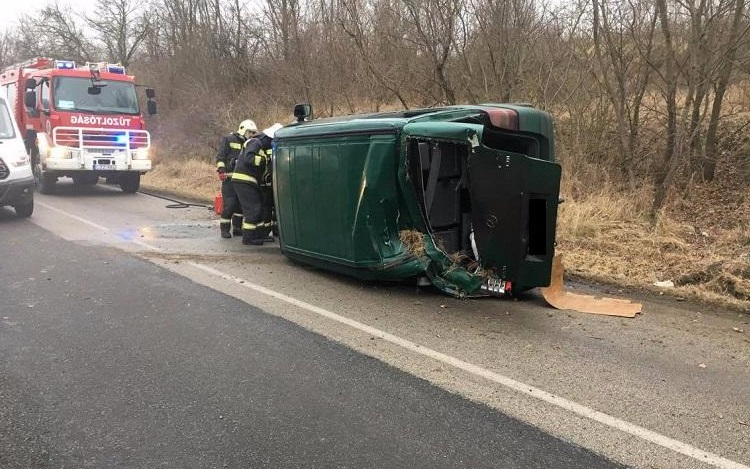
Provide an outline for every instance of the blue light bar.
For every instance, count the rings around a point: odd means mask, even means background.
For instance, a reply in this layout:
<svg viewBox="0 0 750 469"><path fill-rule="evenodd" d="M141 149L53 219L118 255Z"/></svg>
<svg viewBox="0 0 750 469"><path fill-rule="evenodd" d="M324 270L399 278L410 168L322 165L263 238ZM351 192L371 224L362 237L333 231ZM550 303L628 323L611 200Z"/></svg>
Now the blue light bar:
<svg viewBox="0 0 750 469"><path fill-rule="evenodd" d="M55 68L60 69L75 69L76 65L74 61L70 60L55 60Z"/></svg>
<svg viewBox="0 0 750 469"><path fill-rule="evenodd" d="M119 65L108 64L107 69L108 72L116 74L125 74L125 69L123 66Z"/></svg>
<svg viewBox="0 0 750 469"><path fill-rule="evenodd" d="M127 143L128 142L128 138L127 134L120 134L115 137L116 144L121 145L123 145Z"/></svg>

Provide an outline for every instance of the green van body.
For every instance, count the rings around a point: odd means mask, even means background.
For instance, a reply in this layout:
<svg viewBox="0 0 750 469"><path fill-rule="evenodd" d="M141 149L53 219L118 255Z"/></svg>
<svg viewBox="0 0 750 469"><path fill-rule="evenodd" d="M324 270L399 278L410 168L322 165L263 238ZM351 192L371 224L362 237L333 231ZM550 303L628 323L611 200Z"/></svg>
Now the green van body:
<svg viewBox="0 0 750 469"><path fill-rule="evenodd" d="M435 108L321 119L291 125L276 132L274 142L273 183L281 251L293 260L367 280L398 281L426 276L435 287L456 297L507 294L549 284L553 256L561 169L554 159L553 123L550 114L522 105L486 104Z"/></svg>

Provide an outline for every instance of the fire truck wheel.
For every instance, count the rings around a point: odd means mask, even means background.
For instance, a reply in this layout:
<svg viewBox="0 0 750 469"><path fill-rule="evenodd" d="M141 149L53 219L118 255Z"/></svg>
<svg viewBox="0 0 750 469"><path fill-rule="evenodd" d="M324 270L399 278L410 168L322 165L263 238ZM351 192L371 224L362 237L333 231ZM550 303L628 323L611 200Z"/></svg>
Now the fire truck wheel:
<svg viewBox="0 0 750 469"><path fill-rule="evenodd" d="M138 191L140 184L140 173L136 172L127 172L129 173L124 173L119 176L119 184L123 192L128 193L134 193Z"/></svg>
<svg viewBox="0 0 750 469"><path fill-rule="evenodd" d="M57 181L57 177L43 171L39 170L37 177L35 179L39 192L43 194L48 194L53 192Z"/></svg>

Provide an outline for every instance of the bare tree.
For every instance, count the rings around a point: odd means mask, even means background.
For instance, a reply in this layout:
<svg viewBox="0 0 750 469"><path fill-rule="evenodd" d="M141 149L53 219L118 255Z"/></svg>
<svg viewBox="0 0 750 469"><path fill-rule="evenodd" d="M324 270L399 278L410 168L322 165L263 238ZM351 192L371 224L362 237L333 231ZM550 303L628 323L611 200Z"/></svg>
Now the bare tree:
<svg viewBox="0 0 750 469"><path fill-rule="evenodd" d="M151 25L146 10L146 3L141 0L98 0L93 14L84 15L87 24L92 28L106 53L108 60L113 60L125 66L129 65L133 57L137 52Z"/></svg>
<svg viewBox="0 0 750 469"><path fill-rule="evenodd" d="M87 37L81 24L77 22L73 11L68 7L62 7L55 1L43 8L38 14L25 16L20 19L19 33L17 47L28 56L49 56L72 59L82 62L93 59L96 55L96 48Z"/></svg>
<svg viewBox="0 0 750 469"><path fill-rule="evenodd" d="M582 24L586 9L565 6L559 7L555 11L544 9L540 14L535 43L535 47L529 48L525 67L526 77L523 81L524 93L531 102L544 109L555 109L573 101L579 101L578 97L584 85L590 82L589 66L586 66L577 53L584 36ZM521 93L516 90L512 90L513 95Z"/></svg>
<svg viewBox="0 0 750 469"><path fill-rule="evenodd" d="M409 40L413 41L419 53L426 58L427 65L430 69L424 70L426 74L432 76L432 80L440 92L440 96L429 96L429 89L416 92L424 92L428 98L433 98L439 103L456 104L457 100L456 91L449 78L448 68L455 41L458 19L463 13L463 0L399 0L411 24L410 28L404 32Z"/></svg>
<svg viewBox="0 0 750 469"><path fill-rule="evenodd" d="M4 66L15 62L21 59L16 56L14 44L14 39L11 33L7 31L0 33L0 66Z"/></svg>
<svg viewBox="0 0 750 469"><path fill-rule="evenodd" d="M636 188L632 157L637 148L641 123L640 118L641 104L650 79L652 54L657 15L649 2L644 2L625 4L621 2L610 2L606 0L592 0L593 26L593 42L598 72L594 74L613 107L618 139L619 167L626 175L631 187Z"/></svg>
<svg viewBox="0 0 750 469"><path fill-rule="evenodd" d="M520 88L526 78L525 69L529 64L526 59L530 50L540 45L535 39L542 25L535 0L472 0L470 4L476 25L474 45L482 52L475 57L476 67L480 74L483 94L493 96L502 102L510 102L521 98L522 94Z"/></svg>
<svg viewBox="0 0 750 469"><path fill-rule="evenodd" d="M707 180L713 180L717 164L718 151L717 132L722 113L723 100L727 92L741 40L745 37L750 27L744 20L745 10L745 0L733 0L733 12L728 34L719 52L721 61L718 67L718 75L714 90L715 94L705 140L706 141L702 176Z"/></svg>
<svg viewBox="0 0 750 469"><path fill-rule="evenodd" d="M340 0L340 7L338 11L338 24L353 42L354 50L362 59L368 73L380 85L391 93L405 108L409 107L405 93L403 75L398 73L394 66L396 56L404 51L396 47L394 43L389 41L391 35L385 32L386 28L391 29L394 25L393 21L399 21L394 16L389 2L385 1L380 3L380 7L372 11L368 11L364 2L357 0ZM401 28L393 28L397 31Z"/></svg>
<svg viewBox="0 0 750 469"><path fill-rule="evenodd" d="M665 144L662 158L657 167L656 177L654 182L655 192L650 215L655 219L657 213L663 206L670 188L675 180L682 155L678 135L678 110L677 93L679 68L677 46L673 40L672 25L670 18L670 10L665 0L656 0L656 8L664 45L663 50L663 56L664 69L661 75L664 87L662 89L666 114L666 121L664 131Z"/></svg>

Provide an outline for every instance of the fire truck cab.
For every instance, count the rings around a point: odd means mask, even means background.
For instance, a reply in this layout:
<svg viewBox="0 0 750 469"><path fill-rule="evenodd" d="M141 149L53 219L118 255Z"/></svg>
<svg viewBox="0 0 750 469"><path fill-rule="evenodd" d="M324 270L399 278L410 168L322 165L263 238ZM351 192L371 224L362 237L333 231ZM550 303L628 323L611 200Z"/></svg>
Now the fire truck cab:
<svg viewBox="0 0 750 469"><path fill-rule="evenodd" d="M88 63L80 67L73 61L39 58L11 66L0 72L0 96L7 97L21 129L32 164L37 187L41 193L52 192L59 177L69 177L78 185L95 185L102 176L110 183L118 183L125 193L135 193L139 188L141 175L150 170L152 165L149 155L151 140L139 103L134 76L127 74L123 66L106 62ZM156 114L155 90L146 88L148 115Z"/></svg>

